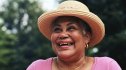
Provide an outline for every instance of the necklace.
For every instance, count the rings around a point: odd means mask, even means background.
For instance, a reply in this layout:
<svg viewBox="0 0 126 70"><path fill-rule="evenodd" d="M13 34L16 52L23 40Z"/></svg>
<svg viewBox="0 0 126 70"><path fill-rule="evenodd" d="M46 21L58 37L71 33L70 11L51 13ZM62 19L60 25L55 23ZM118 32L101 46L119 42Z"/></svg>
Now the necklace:
<svg viewBox="0 0 126 70"><path fill-rule="evenodd" d="M82 70L82 69L86 64L87 58L85 56L85 61L82 61L84 62L80 65L70 69L68 68L63 69L60 65L59 67L58 59L56 57L55 59L55 63L57 70Z"/></svg>

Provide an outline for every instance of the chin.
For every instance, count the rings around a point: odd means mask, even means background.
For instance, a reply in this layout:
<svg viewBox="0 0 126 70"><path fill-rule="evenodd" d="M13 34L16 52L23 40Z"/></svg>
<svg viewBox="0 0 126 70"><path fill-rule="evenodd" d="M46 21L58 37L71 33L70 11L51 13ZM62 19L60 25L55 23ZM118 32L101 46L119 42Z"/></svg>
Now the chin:
<svg viewBox="0 0 126 70"><path fill-rule="evenodd" d="M58 51L57 56L62 59L67 59L73 56L74 54L74 52L72 51L61 51L63 52L59 52Z"/></svg>

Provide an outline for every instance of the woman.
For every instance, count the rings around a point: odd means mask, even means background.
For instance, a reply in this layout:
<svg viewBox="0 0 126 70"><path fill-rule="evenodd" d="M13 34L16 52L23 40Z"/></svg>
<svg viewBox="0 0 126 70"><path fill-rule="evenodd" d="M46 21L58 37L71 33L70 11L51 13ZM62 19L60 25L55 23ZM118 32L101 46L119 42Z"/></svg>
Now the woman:
<svg viewBox="0 0 126 70"><path fill-rule="evenodd" d="M121 69L117 62L114 60L108 57L89 57L85 55L86 48L95 46L97 44L102 40L105 34L105 30L104 25L100 18L96 15L90 12L88 8L83 4L77 1L65 1L59 5L58 9L50 12L47 12L41 15L38 19L38 26L41 33L51 41L53 50L57 56L58 57L54 57L44 60L42 60L42 59L34 61L27 69L28 70L121 70Z"/></svg>

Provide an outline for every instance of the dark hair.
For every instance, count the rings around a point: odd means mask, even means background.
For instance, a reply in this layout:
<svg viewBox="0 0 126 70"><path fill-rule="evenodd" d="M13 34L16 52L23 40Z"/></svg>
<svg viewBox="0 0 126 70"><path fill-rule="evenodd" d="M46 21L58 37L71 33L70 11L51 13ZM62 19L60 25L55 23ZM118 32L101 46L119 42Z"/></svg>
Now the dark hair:
<svg viewBox="0 0 126 70"><path fill-rule="evenodd" d="M76 20L72 20L78 23L80 23L81 26L82 24L82 27L86 30L84 31L92 33L91 30L90 26L84 21L81 19L77 17L73 16L61 16L57 17L52 23L52 26L54 26L60 18L71 17L69 18L74 18Z"/></svg>
<svg viewBox="0 0 126 70"><path fill-rule="evenodd" d="M76 17L78 21L79 19L80 23L87 33L88 32L92 33L90 26L84 21L81 19L77 17Z"/></svg>

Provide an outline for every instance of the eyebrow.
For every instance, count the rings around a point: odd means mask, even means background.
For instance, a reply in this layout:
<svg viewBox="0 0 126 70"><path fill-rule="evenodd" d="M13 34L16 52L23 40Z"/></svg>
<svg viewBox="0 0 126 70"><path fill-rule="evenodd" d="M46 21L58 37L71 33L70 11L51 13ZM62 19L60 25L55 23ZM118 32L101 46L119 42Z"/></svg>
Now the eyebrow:
<svg viewBox="0 0 126 70"><path fill-rule="evenodd" d="M52 28L53 27L58 26L62 26L59 24L53 24Z"/></svg>

